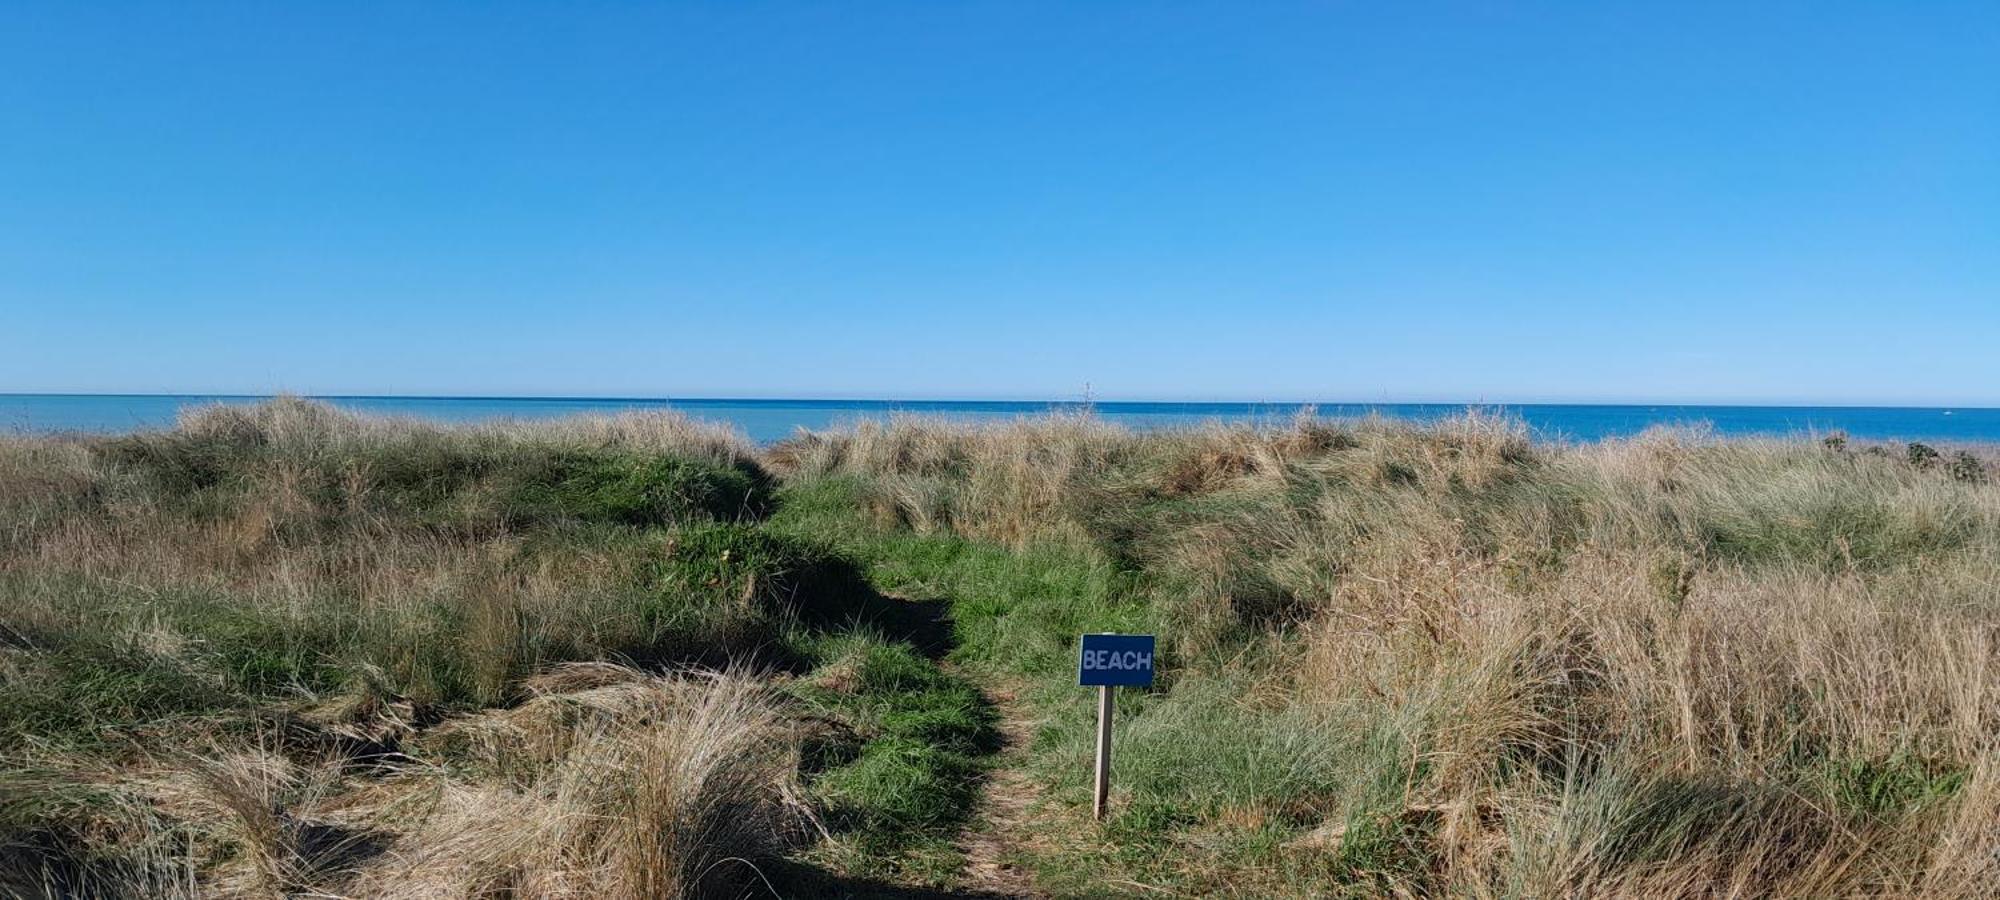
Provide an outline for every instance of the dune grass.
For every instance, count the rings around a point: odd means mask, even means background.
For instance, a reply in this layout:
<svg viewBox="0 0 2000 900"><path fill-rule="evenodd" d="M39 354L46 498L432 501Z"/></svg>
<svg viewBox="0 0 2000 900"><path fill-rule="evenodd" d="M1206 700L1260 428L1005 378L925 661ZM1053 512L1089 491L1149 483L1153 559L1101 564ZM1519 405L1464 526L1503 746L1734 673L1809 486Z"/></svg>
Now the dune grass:
<svg viewBox="0 0 2000 900"><path fill-rule="evenodd" d="M1423 427L1374 420L1132 433L1080 416L978 426L912 419L807 435L767 448L669 414L455 428L347 415L309 402L194 412L174 429L107 438L0 438L0 893L29 896L628 896L854 895L964 885L959 833L976 826L1000 728L984 685L1015 685L1036 725L1021 762L1039 791L1032 837L1014 849L1047 893L1272 896L1983 896L2000 877L2000 494L1977 452L1716 438L1683 430L1583 446L1536 444L1517 423L1474 416ZM1160 634L1160 684L1122 693L1114 817L1088 822L1091 705L1072 683L1076 634L1106 629Z"/></svg>
<svg viewBox="0 0 2000 900"><path fill-rule="evenodd" d="M459 428L348 416L316 404L284 400L256 407L203 409L169 431L100 439L11 439L0 446L0 606L0 726L9 777L0 778L0 848L12 894L206 895L210 894L728 896L779 877L782 861L829 843L857 846L842 871L936 881L952 874L950 848L988 724L975 689L942 673L911 642L932 640L823 539L764 527L776 485L740 438L669 416ZM842 671L859 657L868 676L850 689L819 670ZM898 813L926 805L950 810L913 824Z"/></svg>
<svg viewBox="0 0 2000 900"><path fill-rule="evenodd" d="M1954 471L1905 453L1830 444L1721 440L1685 430L1574 448L1532 443L1517 424L1474 417L1429 427L1303 420L1287 428L1128 434L1086 419L972 427L915 419L802 438L769 454L793 494L844 497L854 525L882 536L852 542L880 573L954 597L966 661L1037 679L1046 724L1036 755L1066 828L1083 830L1091 726L1066 657L1079 630L1157 630L1163 638L1163 685L1123 697L1116 815L1099 841L1052 842L1037 859L1047 885L1082 894L1110 879L1177 892L1225 894L1979 896L2000 874L2000 809L1994 794L2000 680L1991 661L2000 635L2000 499L1979 459Z"/></svg>

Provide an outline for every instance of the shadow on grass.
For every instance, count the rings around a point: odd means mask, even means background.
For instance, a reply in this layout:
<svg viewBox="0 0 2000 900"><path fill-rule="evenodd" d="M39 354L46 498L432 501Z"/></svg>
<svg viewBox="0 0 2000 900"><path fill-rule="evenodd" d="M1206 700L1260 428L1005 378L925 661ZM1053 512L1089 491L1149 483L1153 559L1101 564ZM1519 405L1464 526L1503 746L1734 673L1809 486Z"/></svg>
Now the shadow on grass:
<svg viewBox="0 0 2000 900"><path fill-rule="evenodd" d="M922 600L907 599L881 594L870 587L850 601L840 613L845 619L837 625L831 621L822 621L818 626L829 633L862 630L877 633L892 641L907 643L926 659L934 663L941 660L957 647L951 604L944 599Z"/></svg>
<svg viewBox="0 0 2000 900"><path fill-rule="evenodd" d="M824 825L865 850L857 861L827 867L795 861L786 864L787 896L870 897L985 897L999 894L942 891L899 883L896 875L915 858L932 858L939 848L955 841L975 815L983 785L990 776L990 760L1004 745L997 727L997 707L973 681L939 664L956 648L956 633L949 599L907 599L882 593L842 555L837 572L823 570L813 583L840 586L829 602L799 604L799 623L819 635L832 638L802 694L834 723L805 757L809 777L822 799Z"/></svg>
<svg viewBox="0 0 2000 900"><path fill-rule="evenodd" d="M762 867L774 896L785 898L825 898L829 900L1014 900L1022 895L980 890L947 889L912 887L874 878L837 875L818 867L786 861L768 864Z"/></svg>

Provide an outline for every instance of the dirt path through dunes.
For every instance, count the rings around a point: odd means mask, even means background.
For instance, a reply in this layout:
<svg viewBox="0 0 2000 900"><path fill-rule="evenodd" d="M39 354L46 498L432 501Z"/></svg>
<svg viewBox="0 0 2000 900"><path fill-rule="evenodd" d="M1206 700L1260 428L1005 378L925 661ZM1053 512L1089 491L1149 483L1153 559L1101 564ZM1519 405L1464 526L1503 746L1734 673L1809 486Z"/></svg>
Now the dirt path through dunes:
<svg viewBox="0 0 2000 900"><path fill-rule="evenodd" d="M1035 808L1041 793L1039 785L1022 770L1037 723L1028 717L1015 685L1001 684L988 687L986 692L999 717L996 725L1003 746L993 759L994 765L983 786L976 813L957 841L965 857L964 886L971 890L1004 897L1037 898L1049 896L1036 888L1032 874L1018 864L1021 851L1032 839Z"/></svg>

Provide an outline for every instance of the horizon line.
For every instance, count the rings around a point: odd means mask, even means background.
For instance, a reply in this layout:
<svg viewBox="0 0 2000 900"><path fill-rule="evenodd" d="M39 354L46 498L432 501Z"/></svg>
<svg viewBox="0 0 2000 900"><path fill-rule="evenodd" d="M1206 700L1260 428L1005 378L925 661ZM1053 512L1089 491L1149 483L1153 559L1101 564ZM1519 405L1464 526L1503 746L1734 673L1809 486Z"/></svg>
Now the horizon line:
<svg viewBox="0 0 2000 900"><path fill-rule="evenodd" d="M710 396L436 394L307 393L284 391L264 393L198 392L0 391L0 397L212 398L226 400L258 400L289 396L315 400L394 400L525 401L595 403L767 403L860 404L1039 404L1068 407L1111 405L1181 405L1382 407L1387 406L1459 407L1661 407L1957 410L2000 411L2000 405L1830 402L1778 402L1654 400L1543 400L1521 401L1497 400L1336 400L1124 399L985 398Z"/></svg>

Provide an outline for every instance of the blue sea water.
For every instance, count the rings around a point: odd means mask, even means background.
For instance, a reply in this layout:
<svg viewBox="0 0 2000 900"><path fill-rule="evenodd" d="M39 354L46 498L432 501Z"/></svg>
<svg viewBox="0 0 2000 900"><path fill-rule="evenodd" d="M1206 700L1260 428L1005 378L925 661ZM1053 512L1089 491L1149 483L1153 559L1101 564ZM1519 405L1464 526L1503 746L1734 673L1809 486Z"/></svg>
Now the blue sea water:
<svg viewBox="0 0 2000 900"><path fill-rule="evenodd" d="M1724 435L1806 436L1839 431L1862 440L1919 440L1946 443L2000 443L2000 408L1502 404L1477 407L1522 419L1538 437L1554 440L1589 441L1636 434L1654 425L1705 425ZM587 413L666 409L736 426L760 443L783 439L800 428L821 429L906 413L985 421L1080 409L1082 404L1059 402L722 399L404 397L331 396L318 398L348 410L455 422L545 418ZM29 433L80 432L104 433L170 426L181 409L213 403L255 403L266 397L227 395L92 395L0 394L0 432ZM1205 402L1098 402L1089 407L1100 419L1141 429L1209 422L1284 422L1308 404ZM1419 421L1461 414L1469 408L1462 404L1310 403L1324 417L1380 416Z"/></svg>

